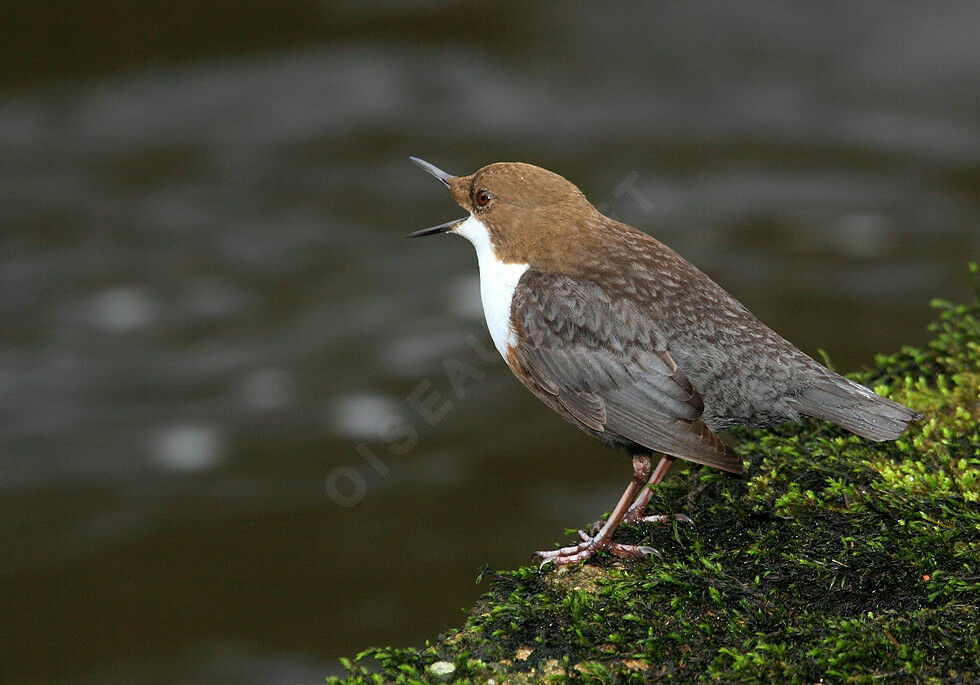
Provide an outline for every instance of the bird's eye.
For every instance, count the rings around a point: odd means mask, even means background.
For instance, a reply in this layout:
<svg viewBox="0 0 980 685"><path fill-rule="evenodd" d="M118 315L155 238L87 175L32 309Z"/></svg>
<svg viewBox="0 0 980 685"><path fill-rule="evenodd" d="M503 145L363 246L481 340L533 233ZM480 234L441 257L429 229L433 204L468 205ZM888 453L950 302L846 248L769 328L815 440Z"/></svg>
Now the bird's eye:
<svg viewBox="0 0 980 685"><path fill-rule="evenodd" d="M480 190L475 193L474 199L476 206L480 208L486 207L490 202L493 197L492 193L487 190Z"/></svg>

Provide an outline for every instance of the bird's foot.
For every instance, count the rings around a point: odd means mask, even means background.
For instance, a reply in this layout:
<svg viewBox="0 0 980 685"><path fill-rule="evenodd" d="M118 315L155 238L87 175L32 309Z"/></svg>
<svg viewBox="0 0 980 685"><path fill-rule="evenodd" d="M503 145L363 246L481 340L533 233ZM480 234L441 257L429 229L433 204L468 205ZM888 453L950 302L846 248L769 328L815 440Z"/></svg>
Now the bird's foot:
<svg viewBox="0 0 980 685"><path fill-rule="evenodd" d="M578 533L582 541L576 545L567 546L555 550L539 551L534 554L542 560L539 569L550 563L557 565L567 565L576 563L586 560L598 551L606 551L616 556L629 559L653 555L662 556L659 551L652 547L643 545L631 545L613 542L610 538L603 539L595 534L591 535L580 529Z"/></svg>
<svg viewBox="0 0 980 685"><path fill-rule="evenodd" d="M668 523L674 520L694 526L693 520L684 514L662 515L655 515L643 516L641 511L637 510L630 510L624 517L623 524L631 524L639 522L652 523ZM599 531L604 523L604 521L600 520L591 524L589 530L594 536Z"/></svg>
<svg viewBox="0 0 980 685"><path fill-rule="evenodd" d="M627 522L666 523L668 523L674 520L694 526L694 522L691 518L684 514L677 513L672 515L660 515L638 516Z"/></svg>

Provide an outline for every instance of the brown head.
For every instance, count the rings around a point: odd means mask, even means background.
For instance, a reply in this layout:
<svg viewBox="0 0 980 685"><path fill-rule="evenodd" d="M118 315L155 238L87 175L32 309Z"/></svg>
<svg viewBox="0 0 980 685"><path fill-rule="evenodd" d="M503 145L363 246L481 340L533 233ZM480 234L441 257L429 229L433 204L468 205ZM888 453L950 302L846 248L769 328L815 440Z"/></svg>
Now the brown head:
<svg viewBox="0 0 980 685"><path fill-rule="evenodd" d="M444 183L449 189L455 201L486 229L496 258L505 263L528 264L540 270L553 273L575 271L573 263L588 254L600 239L599 234L610 221L596 210L576 186L558 174L527 163L507 162L490 164L468 176L452 176L428 163L413 157L414 162ZM442 232L460 232L472 241L462 219L410 234L414 237Z"/></svg>

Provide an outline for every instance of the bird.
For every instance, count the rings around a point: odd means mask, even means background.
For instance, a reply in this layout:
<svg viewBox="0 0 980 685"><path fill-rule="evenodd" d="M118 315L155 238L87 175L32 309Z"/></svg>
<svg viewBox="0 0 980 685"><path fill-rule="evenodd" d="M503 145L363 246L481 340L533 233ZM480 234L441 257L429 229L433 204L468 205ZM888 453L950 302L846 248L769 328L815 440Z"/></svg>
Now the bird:
<svg viewBox="0 0 980 685"><path fill-rule="evenodd" d="M675 251L644 232L601 214L572 182L544 168L521 162L494 162L467 176L454 176L415 156L409 159L444 184L467 216L408 234L409 238L452 232L472 242L477 254L482 307L493 344L515 376L548 407L609 447L625 449L632 457L632 479L606 520L579 532L579 543L536 553L542 564L573 565L601 551L629 560L657 553L652 547L615 542L612 535L621 523L689 520L684 515L644 515L653 490L678 458L735 474L743 473L742 458L717 435L735 426L770 427L811 417L828 420L872 442L897 439L920 414L824 367L766 326L731 295Z"/></svg>

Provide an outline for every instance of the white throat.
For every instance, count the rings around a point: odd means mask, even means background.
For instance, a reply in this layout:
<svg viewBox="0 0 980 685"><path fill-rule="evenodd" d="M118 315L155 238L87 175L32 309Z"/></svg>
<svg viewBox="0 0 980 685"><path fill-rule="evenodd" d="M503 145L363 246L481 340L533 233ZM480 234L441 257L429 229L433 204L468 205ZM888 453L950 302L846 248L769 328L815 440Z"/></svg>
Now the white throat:
<svg viewBox="0 0 980 685"><path fill-rule="evenodd" d="M508 346L515 344L514 333L511 323L511 305L515 289L522 275L528 268L528 264L505 263L498 260L493 248L487 227L472 214L468 219L457 227L454 232L468 239L476 247L480 277L480 288L485 317L492 339L498 351L506 361Z"/></svg>

